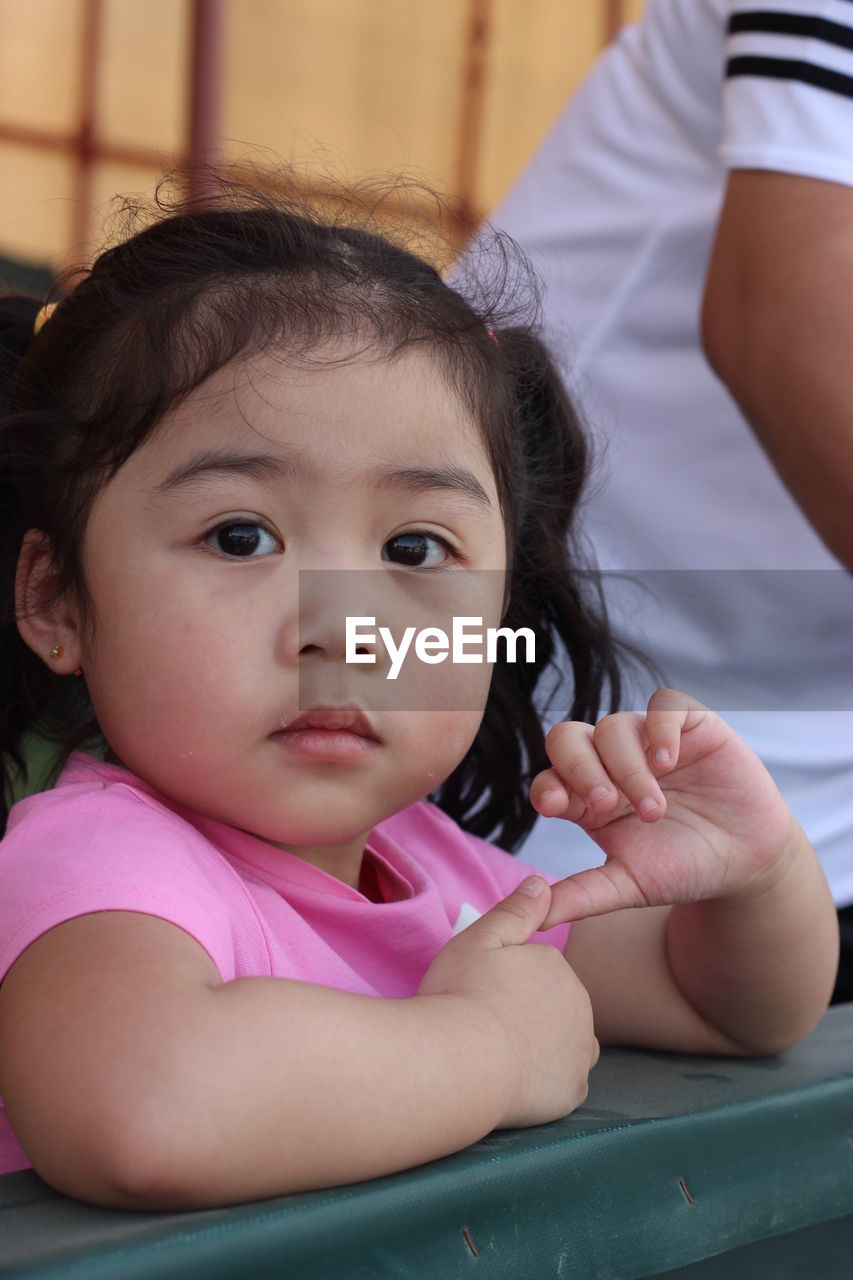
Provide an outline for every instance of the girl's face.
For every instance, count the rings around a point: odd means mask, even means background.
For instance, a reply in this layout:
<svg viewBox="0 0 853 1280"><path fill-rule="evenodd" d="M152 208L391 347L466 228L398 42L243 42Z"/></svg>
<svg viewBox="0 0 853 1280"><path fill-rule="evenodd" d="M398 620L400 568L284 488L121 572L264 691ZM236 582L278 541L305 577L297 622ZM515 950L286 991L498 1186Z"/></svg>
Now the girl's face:
<svg viewBox="0 0 853 1280"><path fill-rule="evenodd" d="M483 627L498 625L506 567L504 530L495 484L477 427L427 354L410 350L392 360L367 356L325 364L331 349L296 367L274 353L229 365L186 399L102 489L93 506L84 541L83 572L95 607L92 619L78 625L79 658L98 719L114 756L153 786L183 805L278 844L356 885L366 834L374 824L431 791L463 758L479 727L491 673L488 665L423 664L410 650L405 669L430 678L430 692L386 680L389 664L383 645L361 643L360 650L377 654L375 665L346 662L344 615L357 615L389 625L397 645L406 625L429 625L427 598L444 596L445 607L431 621L450 633L449 613L483 616ZM437 689L446 691L438 710L418 710Z"/></svg>

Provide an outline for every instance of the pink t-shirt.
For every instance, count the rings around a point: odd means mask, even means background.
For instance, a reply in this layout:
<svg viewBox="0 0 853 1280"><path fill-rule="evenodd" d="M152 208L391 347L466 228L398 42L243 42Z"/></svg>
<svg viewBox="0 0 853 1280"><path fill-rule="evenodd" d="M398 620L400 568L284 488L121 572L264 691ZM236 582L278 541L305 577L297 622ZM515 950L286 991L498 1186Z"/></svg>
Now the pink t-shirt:
<svg viewBox="0 0 853 1280"><path fill-rule="evenodd" d="M0 849L0 981L26 947L47 930L76 916L107 910L126 910L161 917L187 932L207 951L225 982L245 976L274 976L301 980L356 993L392 997L413 996L434 956L451 937L513 890L532 868L467 832L436 807L422 800L382 822L370 832L365 856L372 860L384 901L377 903L323 871L244 832L176 806L126 770L79 753L72 755L55 788L14 805ZM30 1167L0 1104L0 1173ZM562 949L567 941L567 924L535 936Z"/></svg>

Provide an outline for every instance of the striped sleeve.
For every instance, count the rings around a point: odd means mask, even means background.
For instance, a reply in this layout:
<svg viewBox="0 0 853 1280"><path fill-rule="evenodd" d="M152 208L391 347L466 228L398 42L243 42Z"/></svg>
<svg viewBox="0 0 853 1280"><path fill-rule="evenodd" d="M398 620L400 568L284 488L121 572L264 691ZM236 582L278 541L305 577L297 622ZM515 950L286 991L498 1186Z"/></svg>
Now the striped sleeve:
<svg viewBox="0 0 853 1280"><path fill-rule="evenodd" d="M725 58L725 76L721 159L726 168L763 168L810 176L853 185L853 0L729 0Z"/></svg>

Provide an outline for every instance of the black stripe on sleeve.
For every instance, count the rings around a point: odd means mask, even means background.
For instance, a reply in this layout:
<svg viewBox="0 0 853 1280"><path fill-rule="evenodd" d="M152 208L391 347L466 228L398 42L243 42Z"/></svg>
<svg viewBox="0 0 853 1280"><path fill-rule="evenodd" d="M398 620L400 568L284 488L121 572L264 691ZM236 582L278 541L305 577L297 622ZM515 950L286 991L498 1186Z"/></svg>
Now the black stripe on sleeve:
<svg viewBox="0 0 853 1280"><path fill-rule="evenodd" d="M812 38L844 48L853 50L853 28L818 17L771 11L746 11L731 15L728 25L729 35L760 32Z"/></svg>
<svg viewBox="0 0 853 1280"><path fill-rule="evenodd" d="M799 60L773 58L754 55L731 57L726 66L726 78L749 76L801 82L853 99L853 77L814 64Z"/></svg>

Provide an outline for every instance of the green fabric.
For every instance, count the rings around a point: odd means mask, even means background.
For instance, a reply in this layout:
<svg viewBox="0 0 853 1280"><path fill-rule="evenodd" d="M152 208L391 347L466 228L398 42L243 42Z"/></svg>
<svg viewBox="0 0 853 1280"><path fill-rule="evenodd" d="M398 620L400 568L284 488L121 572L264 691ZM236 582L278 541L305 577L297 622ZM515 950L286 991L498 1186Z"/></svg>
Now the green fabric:
<svg viewBox="0 0 853 1280"><path fill-rule="evenodd" d="M57 745L46 740L35 733L27 733L22 742L22 755L27 765L27 775L25 780L19 773L13 778L10 788L10 806L26 796L50 788L54 783L62 765L60 749Z"/></svg>
<svg viewBox="0 0 853 1280"><path fill-rule="evenodd" d="M666 1280L850 1280L853 1264L853 1216L846 1216L807 1228L762 1240L689 1266L665 1272Z"/></svg>
<svg viewBox="0 0 853 1280"><path fill-rule="evenodd" d="M853 1005L833 1008L804 1044L776 1058L756 1060L702 1058L607 1049L592 1073L587 1103L564 1121L534 1129L495 1134L458 1154L400 1175L338 1189L189 1214L138 1214L101 1210L58 1196L30 1172L0 1177L0 1276L110 1280L181 1276L181 1280L306 1277L310 1280L373 1280L400 1277L542 1280L543 1276L630 1280L680 1268L684 1280L708 1280L714 1275L833 1280L853 1271L853 1147ZM769 1271L757 1260L766 1255L774 1260ZM383 1124L379 1097L375 1124Z"/></svg>
<svg viewBox="0 0 853 1280"><path fill-rule="evenodd" d="M8 790L7 798L10 807L19 800L53 786L64 764L65 752L61 746L43 737L35 731L28 731L22 739L21 750L26 766L26 779L15 769ZM106 743L98 737L81 742L79 749L104 758L107 751Z"/></svg>

